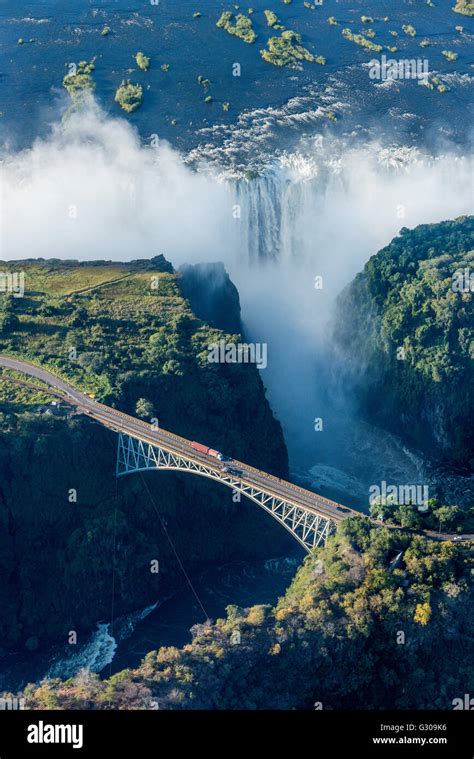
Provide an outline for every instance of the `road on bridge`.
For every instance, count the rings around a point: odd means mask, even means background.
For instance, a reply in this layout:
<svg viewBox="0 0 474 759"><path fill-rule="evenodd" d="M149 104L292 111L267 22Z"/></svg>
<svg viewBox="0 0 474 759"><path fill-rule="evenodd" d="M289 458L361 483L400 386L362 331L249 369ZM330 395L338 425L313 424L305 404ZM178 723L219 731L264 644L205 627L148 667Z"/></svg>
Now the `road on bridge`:
<svg viewBox="0 0 474 759"><path fill-rule="evenodd" d="M184 455L188 459L207 466L217 472L221 472L225 464L210 456L196 451L188 440L161 429L154 428L149 424L97 402L88 395L76 389L69 383L47 370L19 359L0 355L0 366L31 376L64 393L68 402L75 406L77 410L87 415L110 429L138 438L144 442L159 446L172 453ZM231 467L243 471L238 479L247 485L263 489L274 496L338 523L348 516L365 516L360 512L346 507L326 498L236 460L232 460ZM422 534L441 540L474 540L474 535L456 535L426 531Z"/></svg>

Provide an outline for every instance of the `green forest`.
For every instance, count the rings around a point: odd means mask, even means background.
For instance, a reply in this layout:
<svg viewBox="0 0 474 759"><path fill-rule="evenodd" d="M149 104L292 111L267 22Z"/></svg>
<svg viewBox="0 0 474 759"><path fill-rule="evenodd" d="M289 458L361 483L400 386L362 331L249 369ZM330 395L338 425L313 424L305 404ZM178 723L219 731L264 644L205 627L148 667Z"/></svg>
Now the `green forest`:
<svg viewBox="0 0 474 759"><path fill-rule="evenodd" d="M453 700L474 688L474 670L464 651L473 639L472 557L468 548L447 543L440 543L386 528L373 528L367 519L345 519L326 547L308 556L285 595L274 608L263 604L245 609L229 605L226 618L209 625L194 626L192 642L182 648L164 648L148 653L138 669L123 671L104 680L84 671L67 682L52 680L29 686L24 693L33 709L128 709L132 708L187 709L410 709L451 709Z"/></svg>
<svg viewBox="0 0 474 759"><path fill-rule="evenodd" d="M433 224L420 225L411 231L404 227L390 244L370 258L364 269L340 295L338 313L334 327L334 337L346 383L364 416L374 423L395 433L423 452L470 471L474 465L474 428L470 414L474 404L474 296L474 216Z"/></svg>
<svg viewBox="0 0 474 759"><path fill-rule="evenodd" d="M71 411L63 402L53 412L51 391L12 372L4 372L0 386L0 570L3 581L0 587L0 639L4 650L39 650L53 640L66 643L69 630L76 630L80 644L99 620L110 618L112 578L115 571L115 614L133 612L182 587L185 580L159 518L163 520L187 571L199 572L212 563L268 557L283 554L292 538L249 501L235 502L231 490L200 478L166 472L144 474L151 498L140 475L115 480L116 434ZM25 297L3 297L0 353L14 355L46 367L97 398L132 415L158 419L160 426L189 439L205 442L282 477L288 477L288 459L281 428L271 412L258 369L253 364L214 364L207 361L209 343L222 339L239 341L239 334L228 334L197 317L189 304L200 278L187 281L185 298L180 283L186 280L161 257L148 261L122 265L104 261L84 264L57 261L17 262L9 268L25 272ZM216 301L216 324L227 302L226 318L240 324L240 305L229 285ZM150 572L151 561L159 561L159 574ZM76 500L70 501L70 490L76 491Z"/></svg>
<svg viewBox="0 0 474 759"><path fill-rule="evenodd" d="M355 709L451 709L453 701L474 688L474 671L464 652L472 639L472 556L469 545L435 540L412 531L373 525L368 518L345 519L325 546L306 558L284 596L274 606L228 607L226 617L194 626L190 644L148 652L139 667L103 679L84 670L68 681L49 679L25 688L28 706L39 709ZM208 276L222 279L222 271L195 268L184 277L161 258L129 264L44 262L24 263L26 296L4 301L1 351L40 363L106 403L146 419L153 415L169 430L213 445L279 476L288 477L288 460L281 429L272 415L258 371L253 365L209 364L207 346L221 338L238 341L240 334L227 334L218 324L240 326L240 305L234 287L226 281L212 308L203 296L202 284ZM127 478L117 487L114 479L115 445L112 433L73 413L62 419L42 413L52 399L46 386L24 387L15 373L4 373L1 397L0 465L6 474L0 486L0 569L7 580L0 591L3 612L0 629L3 645L34 650L76 628L84 636L98 618L109 618L111 567L115 563L118 610L123 613L154 601L183 580L139 479ZM339 355L345 360L346 377L364 415L443 454L449 461L470 466L472 425L459 426L469 399L473 343L472 292L453 287L457 274L472 265L473 218L405 230L373 258L340 297L341 317L335 326ZM232 502L216 485L165 473L147 478L160 514L164 518L189 572L223 560L282 554L290 538L252 505ZM409 507L377 503L372 515L401 527L455 530L470 528L469 513L431 498L426 516ZM80 497L72 508L66 498L69 487L77 488ZM160 575L150 577L150 561L159 559ZM198 317L206 304L206 322ZM356 359L347 365L350 350Z"/></svg>

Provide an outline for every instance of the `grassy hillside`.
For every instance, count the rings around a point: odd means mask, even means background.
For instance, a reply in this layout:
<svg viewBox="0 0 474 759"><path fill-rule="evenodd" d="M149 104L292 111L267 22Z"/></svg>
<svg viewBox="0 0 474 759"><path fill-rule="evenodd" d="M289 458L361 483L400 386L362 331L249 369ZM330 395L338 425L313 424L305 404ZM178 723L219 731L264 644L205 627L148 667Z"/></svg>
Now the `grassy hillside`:
<svg viewBox="0 0 474 759"><path fill-rule="evenodd" d="M281 431L268 414L268 405L262 401L263 388L258 372L252 367L236 364L217 365L208 362L208 345L222 338L224 333L195 317L187 300L182 295L179 275L161 258L130 264L108 264L100 261L97 265L61 262L21 263L10 268L25 272L25 295L21 299L5 295L0 300L0 352L22 357L45 366L106 403L135 415L137 401L144 396L152 415L158 417L161 426L188 437L197 436L238 455L238 450L251 463L281 447ZM260 442L241 439L247 424L259 425L265 440L264 453ZM240 324L240 306L231 292L230 305L236 312L236 321ZM286 469L285 455L269 466ZM223 418L235 416L236 424L224 425ZM225 338L239 342L238 334Z"/></svg>

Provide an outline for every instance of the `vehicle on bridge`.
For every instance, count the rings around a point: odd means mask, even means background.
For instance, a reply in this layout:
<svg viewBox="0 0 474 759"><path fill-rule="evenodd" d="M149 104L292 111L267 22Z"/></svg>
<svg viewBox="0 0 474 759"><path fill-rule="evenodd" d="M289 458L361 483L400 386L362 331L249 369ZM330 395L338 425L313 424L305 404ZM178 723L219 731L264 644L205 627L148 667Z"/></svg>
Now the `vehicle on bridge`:
<svg viewBox="0 0 474 759"><path fill-rule="evenodd" d="M191 443L191 447L200 452L213 457L221 461L232 461L231 458L214 449L209 448L209 447L194 441Z"/></svg>
<svg viewBox="0 0 474 759"><path fill-rule="evenodd" d="M243 470L227 466L224 466L222 470L224 472L230 474L234 476L238 476L238 477L242 476L243 472Z"/></svg>

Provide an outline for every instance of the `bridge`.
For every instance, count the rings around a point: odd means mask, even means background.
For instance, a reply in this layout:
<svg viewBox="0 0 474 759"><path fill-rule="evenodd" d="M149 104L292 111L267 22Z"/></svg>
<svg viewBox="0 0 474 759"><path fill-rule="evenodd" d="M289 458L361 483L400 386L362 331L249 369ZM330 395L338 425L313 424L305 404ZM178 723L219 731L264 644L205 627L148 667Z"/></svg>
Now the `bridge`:
<svg viewBox="0 0 474 759"><path fill-rule="evenodd" d="M350 516L365 516L359 512L234 459L227 467L223 462L193 448L190 441L98 402L46 369L12 357L0 356L0 366L34 377L51 387L80 412L88 416L118 434L116 476L120 477L137 472L156 470L172 470L198 475L219 482L253 501L284 526L308 552L325 543L340 521ZM426 531L426 535L439 539L458 540L459 536L443 535ZM461 539L472 539L474 536L461 536Z"/></svg>

